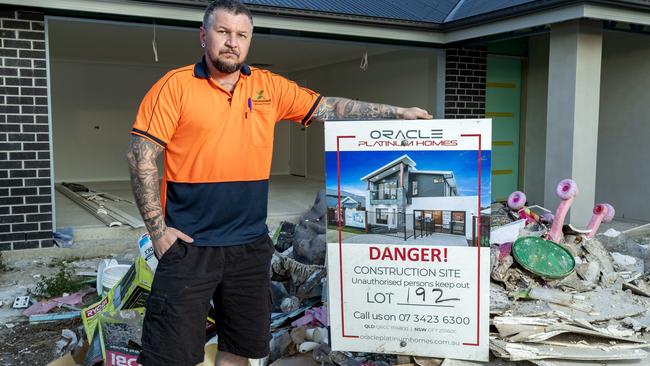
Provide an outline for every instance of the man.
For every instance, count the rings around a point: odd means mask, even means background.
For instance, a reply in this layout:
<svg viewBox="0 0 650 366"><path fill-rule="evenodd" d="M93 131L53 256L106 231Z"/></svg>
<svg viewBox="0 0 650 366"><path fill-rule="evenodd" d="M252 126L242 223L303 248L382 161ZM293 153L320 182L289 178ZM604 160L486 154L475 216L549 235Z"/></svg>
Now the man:
<svg viewBox="0 0 650 366"><path fill-rule="evenodd" d="M207 7L200 32L200 43L204 50L203 59L196 64L171 71L155 84L142 101L133 129L128 155L133 191L150 235L159 261L146 311L139 362L144 365L194 365L203 361L204 327L210 300L214 301L219 348L217 366L246 365L247 358L264 358L269 352L270 329L269 264L274 250L266 225L268 185L272 154L274 125L279 120L288 119L307 125L314 121L353 119L400 119L432 118L427 112L418 108L404 108L321 96L270 72L245 65L253 30L251 12L237 0L217 0ZM164 151L165 166L161 195L155 158Z"/></svg>

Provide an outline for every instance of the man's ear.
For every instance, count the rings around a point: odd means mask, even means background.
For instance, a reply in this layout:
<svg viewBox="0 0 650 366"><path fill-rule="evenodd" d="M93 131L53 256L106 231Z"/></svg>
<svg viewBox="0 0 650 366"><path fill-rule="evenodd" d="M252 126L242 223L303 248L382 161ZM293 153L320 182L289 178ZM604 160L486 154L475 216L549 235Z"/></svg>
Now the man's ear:
<svg viewBox="0 0 650 366"><path fill-rule="evenodd" d="M206 29L202 26L201 25L199 35L201 45L202 44L206 43L207 33Z"/></svg>

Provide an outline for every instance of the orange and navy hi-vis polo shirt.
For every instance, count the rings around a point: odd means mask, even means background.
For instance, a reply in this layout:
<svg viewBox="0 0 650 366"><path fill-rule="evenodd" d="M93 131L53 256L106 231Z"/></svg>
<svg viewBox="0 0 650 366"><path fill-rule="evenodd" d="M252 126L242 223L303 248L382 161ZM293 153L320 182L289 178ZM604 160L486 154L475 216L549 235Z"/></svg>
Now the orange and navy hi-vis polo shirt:
<svg viewBox="0 0 650 366"><path fill-rule="evenodd" d="M211 79L204 58L199 63L170 71L151 88L142 101L131 133L148 139L164 148L164 173L161 196L166 225L177 229L192 237L196 246L224 246L248 243L269 232L266 226L268 187L273 147L274 127L278 120L293 120L307 126L321 99L319 95L269 71L244 66L232 95Z"/></svg>

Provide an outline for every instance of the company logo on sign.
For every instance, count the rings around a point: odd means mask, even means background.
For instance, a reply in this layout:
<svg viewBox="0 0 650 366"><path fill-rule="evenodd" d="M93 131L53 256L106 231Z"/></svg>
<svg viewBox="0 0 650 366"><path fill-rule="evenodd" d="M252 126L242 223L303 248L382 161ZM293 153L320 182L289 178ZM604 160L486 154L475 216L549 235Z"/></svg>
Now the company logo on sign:
<svg viewBox="0 0 650 366"><path fill-rule="evenodd" d="M422 130L416 129L410 130L374 130L370 131L370 138L375 139L379 139L383 138L388 139L442 139L443 135L441 129Z"/></svg>
<svg viewBox="0 0 650 366"><path fill-rule="evenodd" d="M108 298L104 298L101 303L98 304L94 307L86 311L86 318L90 318L97 314L99 312L103 310L104 308L108 303Z"/></svg>
<svg viewBox="0 0 650 366"><path fill-rule="evenodd" d="M106 366L142 366L137 361L137 356L133 355L123 354L115 351L107 350L106 353L107 357L106 358Z"/></svg>
<svg viewBox="0 0 650 366"><path fill-rule="evenodd" d="M458 146L458 140L447 140L443 139L443 134L441 129L422 130L418 129L400 130L385 129L383 130L371 130L368 137L372 140L362 140L358 142L358 146L366 147L389 146Z"/></svg>

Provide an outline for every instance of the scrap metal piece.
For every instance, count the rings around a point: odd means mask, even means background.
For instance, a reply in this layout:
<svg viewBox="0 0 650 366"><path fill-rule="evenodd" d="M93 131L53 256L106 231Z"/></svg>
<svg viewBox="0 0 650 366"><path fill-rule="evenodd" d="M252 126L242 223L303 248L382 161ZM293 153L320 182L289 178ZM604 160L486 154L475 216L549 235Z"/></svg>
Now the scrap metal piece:
<svg viewBox="0 0 650 366"><path fill-rule="evenodd" d="M121 226L123 224L121 222L117 221L109 215L107 211L101 209L101 208L97 203L89 201L85 199L64 185L58 184L55 188L64 195L80 206L85 209L98 219L108 226L111 227L117 226Z"/></svg>
<svg viewBox="0 0 650 366"><path fill-rule="evenodd" d="M125 202L134 205L132 202L107 193L93 191L87 187L80 184L64 182L56 185L56 189L92 214L109 227L121 226L123 222L134 228L140 228L144 227L144 223L141 218L132 215L122 210L109 202Z"/></svg>

